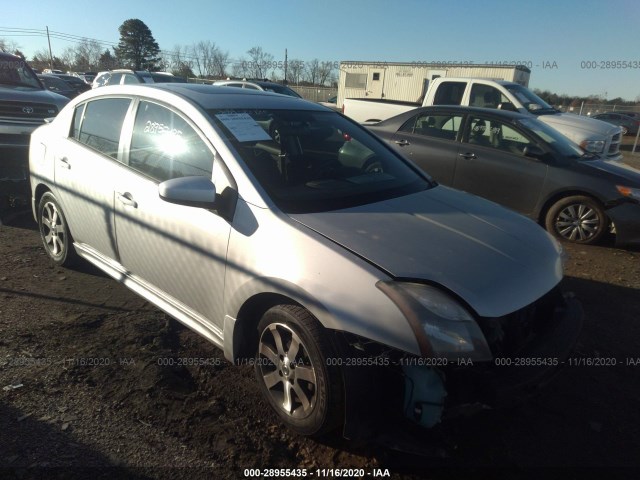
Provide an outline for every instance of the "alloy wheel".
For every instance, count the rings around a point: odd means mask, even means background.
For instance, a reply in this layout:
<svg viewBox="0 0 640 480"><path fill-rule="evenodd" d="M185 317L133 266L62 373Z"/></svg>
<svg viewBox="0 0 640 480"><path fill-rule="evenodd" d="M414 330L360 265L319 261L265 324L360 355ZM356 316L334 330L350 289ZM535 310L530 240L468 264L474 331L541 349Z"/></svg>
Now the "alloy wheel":
<svg viewBox="0 0 640 480"><path fill-rule="evenodd" d="M316 370L310 358L307 348L297 333L287 325L280 323L272 323L263 330L259 342L258 354L259 370L263 382L273 402L287 415L294 418L306 418L312 413L316 404L317 390Z"/></svg>

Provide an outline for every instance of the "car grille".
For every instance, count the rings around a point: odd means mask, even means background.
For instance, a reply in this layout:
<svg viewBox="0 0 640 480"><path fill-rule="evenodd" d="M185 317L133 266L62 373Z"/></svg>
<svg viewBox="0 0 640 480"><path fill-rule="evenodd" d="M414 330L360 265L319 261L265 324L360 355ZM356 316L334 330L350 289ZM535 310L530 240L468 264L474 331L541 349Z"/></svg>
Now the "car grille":
<svg viewBox="0 0 640 480"><path fill-rule="evenodd" d="M0 146L7 147L21 147L28 146L30 141L30 135L24 134L0 134Z"/></svg>
<svg viewBox="0 0 640 480"><path fill-rule="evenodd" d="M564 308L564 299L558 287L556 287L542 297L531 304L506 316L493 318L481 317L478 321L494 357L513 357L528 344L544 333L547 328L553 323L557 309Z"/></svg>
<svg viewBox="0 0 640 480"><path fill-rule="evenodd" d="M0 118L11 119L18 119L27 121L32 120L37 120L39 124L46 118L55 116L58 112L57 106L51 104L28 102L2 101L0 103Z"/></svg>
<svg viewBox="0 0 640 480"><path fill-rule="evenodd" d="M619 153L620 146L621 140L621 134L619 133L617 134L612 136L612 138L609 147L608 154L611 155L615 155Z"/></svg>

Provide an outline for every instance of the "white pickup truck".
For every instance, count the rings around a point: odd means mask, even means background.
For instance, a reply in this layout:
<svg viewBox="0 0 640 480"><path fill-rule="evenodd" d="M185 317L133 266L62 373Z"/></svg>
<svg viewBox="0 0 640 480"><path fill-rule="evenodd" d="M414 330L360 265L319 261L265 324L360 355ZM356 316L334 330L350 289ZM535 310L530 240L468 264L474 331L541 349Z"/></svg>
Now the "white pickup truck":
<svg viewBox="0 0 640 480"><path fill-rule="evenodd" d="M420 106L443 105L458 105L509 110L534 116L555 129L587 151L599 154L610 160L621 160L620 147L622 136L620 127L601 121L586 117L558 112L527 88L514 82L471 78L442 78L433 79L422 104L372 99L345 99L342 108L344 114L361 123L378 122Z"/></svg>

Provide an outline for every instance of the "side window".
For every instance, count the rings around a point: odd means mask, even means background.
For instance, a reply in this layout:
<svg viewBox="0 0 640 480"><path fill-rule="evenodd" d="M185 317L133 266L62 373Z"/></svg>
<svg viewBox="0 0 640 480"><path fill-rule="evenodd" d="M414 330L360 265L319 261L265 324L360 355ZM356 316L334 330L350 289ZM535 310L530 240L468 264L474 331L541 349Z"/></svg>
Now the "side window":
<svg viewBox="0 0 640 480"><path fill-rule="evenodd" d="M80 140L80 129L83 115L86 104L81 104L76 107L74 111L74 115L73 119L72 128L70 133L70 137L75 138L73 139Z"/></svg>
<svg viewBox="0 0 640 480"><path fill-rule="evenodd" d="M434 115L426 114L422 114L412 118L401 127L400 131L422 135L430 137L441 138L449 140L455 140L462 122L462 115L440 114Z"/></svg>
<svg viewBox="0 0 640 480"><path fill-rule="evenodd" d="M443 82L438 86L433 103L435 105L460 105L462 100L466 85L466 82Z"/></svg>
<svg viewBox="0 0 640 480"><path fill-rule="evenodd" d="M532 142L509 124L496 120L479 117L471 117L470 122L469 143L498 149L507 152L522 155L525 147L531 145Z"/></svg>
<svg viewBox="0 0 640 480"><path fill-rule="evenodd" d="M507 97L502 94L499 90L492 86L481 84L474 84L471 89L470 96L470 106L485 108L497 108L501 104L510 103Z"/></svg>
<svg viewBox="0 0 640 480"><path fill-rule="evenodd" d="M140 83L136 77L132 74L124 74L124 84L136 84Z"/></svg>
<svg viewBox="0 0 640 480"><path fill-rule="evenodd" d="M106 99L100 99L88 102L86 105L80 127L80 132L77 138L80 142L95 150L113 158L117 158L120 136L122 125L131 101L130 99L120 98L110 98ZM77 120L74 116L74 127ZM75 115L78 116L78 110L76 109Z"/></svg>
<svg viewBox="0 0 640 480"><path fill-rule="evenodd" d="M138 108L133 129L129 157L129 166L147 175L160 182L173 178L199 175L211 177L213 162L213 154L197 133L182 117L165 107L151 102L141 101Z"/></svg>
<svg viewBox="0 0 640 480"><path fill-rule="evenodd" d="M108 80L107 85L116 85L120 84L121 79L123 74L121 73L113 73Z"/></svg>
<svg viewBox="0 0 640 480"><path fill-rule="evenodd" d="M248 89L259 90L259 88L253 85L246 84L245 83L244 88Z"/></svg>

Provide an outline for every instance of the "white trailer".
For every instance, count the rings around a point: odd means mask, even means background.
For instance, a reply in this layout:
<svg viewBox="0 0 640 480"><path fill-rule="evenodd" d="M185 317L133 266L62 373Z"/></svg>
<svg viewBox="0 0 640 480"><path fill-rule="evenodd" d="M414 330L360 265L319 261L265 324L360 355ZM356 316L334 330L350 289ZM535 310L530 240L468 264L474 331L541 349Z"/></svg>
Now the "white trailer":
<svg viewBox="0 0 640 480"><path fill-rule="evenodd" d="M510 81L515 82L527 87L529 82L530 70L526 66L520 65L441 64L416 62L405 63L372 62L362 61L341 61L338 88L337 108L341 108L345 98L357 98L380 99L421 103L426 93L431 80L441 77L468 77Z"/></svg>

